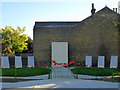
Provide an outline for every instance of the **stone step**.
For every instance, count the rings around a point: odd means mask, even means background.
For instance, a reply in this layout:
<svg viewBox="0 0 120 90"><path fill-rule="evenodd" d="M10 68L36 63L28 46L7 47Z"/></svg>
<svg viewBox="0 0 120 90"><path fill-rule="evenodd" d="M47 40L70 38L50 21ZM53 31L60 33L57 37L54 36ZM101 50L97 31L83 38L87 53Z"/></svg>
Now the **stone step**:
<svg viewBox="0 0 120 90"><path fill-rule="evenodd" d="M52 79L74 79L74 75L73 74L69 68L70 67L66 67L60 66L62 67L52 67Z"/></svg>

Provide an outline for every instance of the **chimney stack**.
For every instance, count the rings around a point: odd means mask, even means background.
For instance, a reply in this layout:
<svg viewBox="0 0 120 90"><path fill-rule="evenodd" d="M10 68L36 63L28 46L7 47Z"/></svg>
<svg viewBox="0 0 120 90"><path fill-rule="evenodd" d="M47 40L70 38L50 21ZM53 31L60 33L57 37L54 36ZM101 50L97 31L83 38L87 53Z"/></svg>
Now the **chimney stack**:
<svg viewBox="0 0 120 90"><path fill-rule="evenodd" d="M113 11L117 13L117 8L113 8Z"/></svg>
<svg viewBox="0 0 120 90"><path fill-rule="evenodd" d="M116 7L116 11L117 13L117 9Z"/></svg>
<svg viewBox="0 0 120 90"><path fill-rule="evenodd" d="M96 9L94 7L94 3L92 3L92 7L91 14L93 15L95 13Z"/></svg>

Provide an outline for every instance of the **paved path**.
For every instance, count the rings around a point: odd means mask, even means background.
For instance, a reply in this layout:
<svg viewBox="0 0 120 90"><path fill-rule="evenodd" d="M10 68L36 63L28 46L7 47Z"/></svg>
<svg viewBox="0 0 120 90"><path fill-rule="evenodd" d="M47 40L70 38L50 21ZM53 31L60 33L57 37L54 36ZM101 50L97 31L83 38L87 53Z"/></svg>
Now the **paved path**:
<svg viewBox="0 0 120 90"><path fill-rule="evenodd" d="M45 80L48 79L48 74L44 75L40 75L36 76L22 77L17 77L17 79L36 79L40 80L41 79ZM108 76L97 76L83 75L78 75L78 78L81 79L100 79L101 77L101 79L106 77ZM0 77L1 80L2 78L5 79L15 79L15 77ZM75 74L74 75L75 77Z"/></svg>
<svg viewBox="0 0 120 90"><path fill-rule="evenodd" d="M120 83L111 82L97 81L93 80L89 80L73 79L50 79L48 80L44 80L28 81L24 82L10 83L2 83L2 88L114 88L118 88L118 85L120 88ZM13 90L15 89L11 89Z"/></svg>
<svg viewBox="0 0 120 90"><path fill-rule="evenodd" d="M52 79L74 79L74 75L68 67L64 67L62 66L60 67L52 67Z"/></svg>
<svg viewBox="0 0 120 90"><path fill-rule="evenodd" d="M39 75L35 76L23 77L17 77L17 79L39 79L37 80L44 79L48 79L48 74L44 74L46 75ZM2 78L5 79L15 79L15 77L9 77L5 76L7 77L0 77L1 80Z"/></svg>
<svg viewBox="0 0 120 90"><path fill-rule="evenodd" d="M14 89L13 88L117 88L119 87L120 89L120 83L112 82L99 81L93 80L86 80L78 79L74 79L74 76L69 69L70 68L59 67L61 68L53 68L53 74L52 72L53 78L54 79L47 79L48 75L41 76L29 77L30 78L40 78L40 77L45 79L47 80L42 80L28 81L24 82L10 83L0 83L0 86L2 86L2 88L12 88L11 90L16 90ZM83 75L80 76L84 77L88 77L89 76ZM90 76L89 78L91 78Z"/></svg>

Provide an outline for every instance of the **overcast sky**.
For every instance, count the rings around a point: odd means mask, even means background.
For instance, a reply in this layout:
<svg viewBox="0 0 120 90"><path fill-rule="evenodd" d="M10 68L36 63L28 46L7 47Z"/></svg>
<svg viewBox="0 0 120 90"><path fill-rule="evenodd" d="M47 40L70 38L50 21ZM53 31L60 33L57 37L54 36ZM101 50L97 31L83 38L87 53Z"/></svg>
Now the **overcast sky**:
<svg viewBox="0 0 120 90"><path fill-rule="evenodd" d="M0 25L1 28L4 28L6 26L13 26L15 29L18 26L23 27L25 26L27 30L26 31L25 33L32 38L33 38L33 27L35 23L35 21L80 21L86 18L91 15L91 4L94 3L96 11L98 11L103 8L107 5L110 9L117 8L119 0L2 0L2 2L0 4L0 10L2 14L2 17L0 14L0 19L2 19L2 21Z"/></svg>

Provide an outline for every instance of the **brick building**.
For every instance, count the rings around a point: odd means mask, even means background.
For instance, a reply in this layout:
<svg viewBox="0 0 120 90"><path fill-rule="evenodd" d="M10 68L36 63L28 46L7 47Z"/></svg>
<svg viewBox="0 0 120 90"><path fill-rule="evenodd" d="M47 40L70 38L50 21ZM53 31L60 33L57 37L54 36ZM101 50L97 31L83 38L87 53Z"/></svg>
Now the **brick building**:
<svg viewBox="0 0 120 90"><path fill-rule="evenodd" d="M115 25L116 22L119 22L120 18L120 15L112 10L107 7L107 6L97 12L96 13L92 12L92 15L83 20L79 22L35 22L35 25L33 31L33 41L34 45L33 49L33 53L35 57L35 65L47 63L51 62L51 42L68 42L68 60L69 62L73 60L77 62L84 63L85 61L85 56L93 56L93 65L96 66L97 64L97 60L98 56L105 56L105 61L106 66L109 66L110 60L110 56L118 56L120 55L119 51L120 51L119 45L120 47L119 40L119 33L120 33L118 29ZM120 59L119 62L120 64Z"/></svg>

